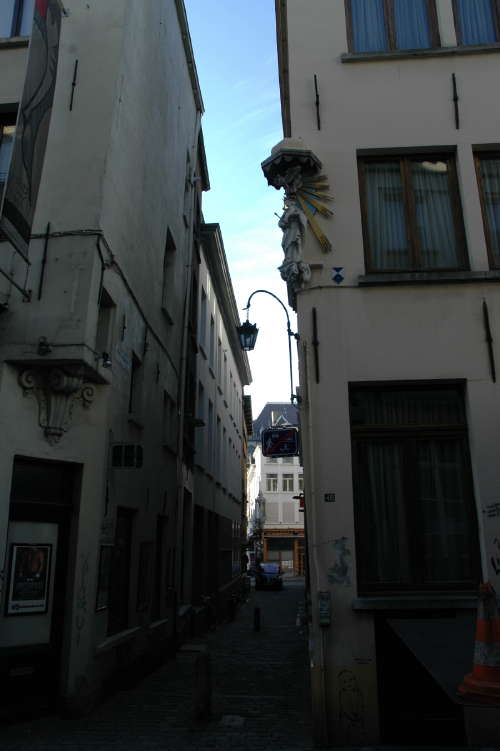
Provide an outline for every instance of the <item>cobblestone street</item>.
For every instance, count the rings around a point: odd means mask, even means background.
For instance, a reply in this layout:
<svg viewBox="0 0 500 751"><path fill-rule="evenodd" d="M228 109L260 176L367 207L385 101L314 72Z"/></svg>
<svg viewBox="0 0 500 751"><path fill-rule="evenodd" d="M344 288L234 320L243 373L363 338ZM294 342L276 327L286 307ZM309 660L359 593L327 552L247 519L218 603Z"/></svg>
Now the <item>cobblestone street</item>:
<svg viewBox="0 0 500 751"><path fill-rule="evenodd" d="M87 716L78 720L49 716L2 728L2 750L28 749L41 750L69 748L75 751L119 749L164 749L198 751L225 749L236 751L277 751L312 748L309 715L309 688L306 638L296 624L298 610L303 605L303 580L286 580L283 591L252 591L249 599L239 611L234 622L222 625L204 640L211 654L213 693L211 718L208 722L194 727L191 719L193 703L193 660L181 654L133 687L119 691ZM257 632L253 631L254 607L261 608L261 629Z"/></svg>

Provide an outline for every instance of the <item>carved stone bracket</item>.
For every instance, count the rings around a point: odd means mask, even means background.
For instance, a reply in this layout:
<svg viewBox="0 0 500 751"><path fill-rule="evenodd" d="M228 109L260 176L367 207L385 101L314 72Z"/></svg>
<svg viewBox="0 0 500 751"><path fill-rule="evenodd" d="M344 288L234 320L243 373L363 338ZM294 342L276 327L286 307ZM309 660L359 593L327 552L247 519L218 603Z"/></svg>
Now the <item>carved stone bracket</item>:
<svg viewBox="0 0 500 751"><path fill-rule="evenodd" d="M35 367L23 370L19 376L19 382L25 396L33 395L37 399L39 410L39 425L43 429L46 440L52 445L58 443L63 435L70 428L73 416L73 407L78 400L84 408L88 409L93 400L95 392L93 386L84 383L84 372L82 367L72 365L61 367Z"/></svg>
<svg viewBox="0 0 500 751"><path fill-rule="evenodd" d="M325 234L316 218L317 214L327 218L332 216L332 212L325 204L333 199L327 192L329 188L326 176L319 174L322 166L320 161L301 139L285 138L272 149L271 156L262 163L262 168L269 184L277 189L284 188L285 194L285 210L278 223L283 232L282 246L285 254L284 260L279 269L281 276L287 283L289 305L296 309L297 292L311 279L310 266L302 259L303 243L308 224L324 252L330 252L332 248L329 238Z"/></svg>

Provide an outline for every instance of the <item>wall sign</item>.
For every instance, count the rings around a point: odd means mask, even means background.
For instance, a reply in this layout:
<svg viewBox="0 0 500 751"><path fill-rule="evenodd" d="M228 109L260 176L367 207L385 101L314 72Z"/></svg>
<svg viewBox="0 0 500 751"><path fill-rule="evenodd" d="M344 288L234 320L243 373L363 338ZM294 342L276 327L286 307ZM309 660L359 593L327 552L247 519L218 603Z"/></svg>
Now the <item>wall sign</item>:
<svg viewBox="0 0 500 751"><path fill-rule="evenodd" d="M336 498L335 493L325 493L324 496L324 501L327 502L335 502Z"/></svg>
<svg viewBox="0 0 500 751"><path fill-rule="evenodd" d="M11 544L11 554L6 615L22 615L46 613L48 609L48 601L52 545L48 544L33 545L23 544Z"/></svg>

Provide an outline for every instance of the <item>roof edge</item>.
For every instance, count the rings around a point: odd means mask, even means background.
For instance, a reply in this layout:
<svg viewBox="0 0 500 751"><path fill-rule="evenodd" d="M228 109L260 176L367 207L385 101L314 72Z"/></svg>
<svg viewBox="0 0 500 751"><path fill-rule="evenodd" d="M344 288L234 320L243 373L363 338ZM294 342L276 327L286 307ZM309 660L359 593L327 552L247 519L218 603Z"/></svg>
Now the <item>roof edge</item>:
<svg viewBox="0 0 500 751"><path fill-rule="evenodd" d="M289 69L288 42L287 0L275 0L276 26L276 32L280 90L282 121L283 133L284 137L291 137L291 121L290 98Z"/></svg>
<svg viewBox="0 0 500 751"><path fill-rule="evenodd" d="M205 111L199 81L193 49L185 5L183 0L175 0L176 9L181 31L182 39L186 57L193 92L197 110L201 113Z"/></svg>

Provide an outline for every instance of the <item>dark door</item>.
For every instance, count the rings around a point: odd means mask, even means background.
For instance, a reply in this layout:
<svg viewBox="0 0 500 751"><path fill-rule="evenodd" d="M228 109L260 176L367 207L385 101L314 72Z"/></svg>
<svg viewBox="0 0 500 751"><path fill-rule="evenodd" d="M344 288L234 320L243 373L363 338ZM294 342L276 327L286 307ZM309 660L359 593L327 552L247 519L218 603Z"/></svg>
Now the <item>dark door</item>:
<svg viewBox="0 0 500 751"><path fill-rule="evenodd" d="M130 575L132 532L134 511L129 509L117 508L117 515L110 584L108 634L111 635L124 630L128 627L129 617Z"/></svg>

